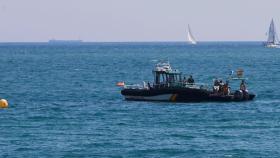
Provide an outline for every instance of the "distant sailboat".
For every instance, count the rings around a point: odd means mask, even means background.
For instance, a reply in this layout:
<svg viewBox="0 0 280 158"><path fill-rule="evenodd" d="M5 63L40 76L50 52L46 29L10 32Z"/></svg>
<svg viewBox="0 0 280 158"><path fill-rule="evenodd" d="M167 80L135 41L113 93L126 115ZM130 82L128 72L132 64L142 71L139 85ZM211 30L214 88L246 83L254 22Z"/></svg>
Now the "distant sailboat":
<svg viewBox="0 0 280 158"><path fill-rule="evenodd" d="M189 44L193 44L193 45L197 44L197 43L192 33L189 25L188 26L188 30L187 39Z"/></svg>
<svg viewBox="0 0 280 158"><path fill-rule="evenodd" d="M277 34L273 19L271 20L273 21L271 21L269 29L267 42L265 42L265 46L269 48L280 48L279 40Z"/></svg>

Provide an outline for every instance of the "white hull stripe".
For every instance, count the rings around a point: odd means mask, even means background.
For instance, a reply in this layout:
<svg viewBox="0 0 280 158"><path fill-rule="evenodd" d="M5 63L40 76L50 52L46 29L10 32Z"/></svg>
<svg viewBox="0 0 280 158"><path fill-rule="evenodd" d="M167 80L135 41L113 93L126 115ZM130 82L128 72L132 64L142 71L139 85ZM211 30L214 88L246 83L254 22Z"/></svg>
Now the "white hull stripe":
<svg viewBox="0 0 280 158"><path fill-rule="evenodd" d="M178 94L162 94L164 95L149 96L125 96L126 100L127 99L143 100L158 101L176 101L177 95Z"/></svg>

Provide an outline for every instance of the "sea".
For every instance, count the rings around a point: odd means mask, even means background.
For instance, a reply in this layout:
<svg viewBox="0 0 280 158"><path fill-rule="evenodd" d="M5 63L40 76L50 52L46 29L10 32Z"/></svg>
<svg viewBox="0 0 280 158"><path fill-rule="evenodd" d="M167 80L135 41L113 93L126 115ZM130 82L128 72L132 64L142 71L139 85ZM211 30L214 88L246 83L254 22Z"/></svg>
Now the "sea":
<svg viewBox="0 0 280 158"><path fill-rule="evenodd" d="M0 109L0 157L30 158L71 157L108 157L119 158L136 157L159 158L184 157L211 157L215 158L224 157L280 157L280 49L274 49L264 48L261 42L202 42L197 45L188 45L183 42L121 42L110 43L99 43L60 44L38 43L0 43L0 88L0 98L8 100L10 106L6 109ZM159 60L168 60L174 69L178 69L187 76L191 74L197 83L205 83L211 87L215 77L225 80L232 70L243 69L246 82L249 91L256 94L254 101L221 103L217 102L189 103L126 101L120 93L121 88L116 86L116 82L123 81L128 84L153 81L152 69Z"/></svg>

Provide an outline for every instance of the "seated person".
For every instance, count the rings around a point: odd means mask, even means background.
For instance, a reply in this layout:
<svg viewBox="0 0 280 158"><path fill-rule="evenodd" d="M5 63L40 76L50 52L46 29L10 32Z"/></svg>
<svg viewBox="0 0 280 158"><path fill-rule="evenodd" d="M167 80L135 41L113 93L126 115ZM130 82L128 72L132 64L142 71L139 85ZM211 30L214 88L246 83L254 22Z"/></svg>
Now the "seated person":
<svg viewBox="0 0 280 158"><path fill-rule="evenodd" d="M226 84L223 85L223 94L225 95L229 95L230 94L229 83L227 80Z"/></svg>
<svg viewBox="0 0 280 158"><path fill-rule="evenodd" d="M193 80L192 75L190 75L187 81L187 83L193 85L194 83L194 78Z"/></svg>
<svg viewBox="0 0 280 158"><path fill-rule="evenodd" d="M213 90L216 94L219 90L219 83L218 79L215 79L214 82Z"/></svg>
<svg viewBox="0 0 280 158"><path fill-rule="evenodd" d="M219 83L219 91L217 92L222 93L223 92L223 88L224 84L222 80L220 80Z"/></svg>

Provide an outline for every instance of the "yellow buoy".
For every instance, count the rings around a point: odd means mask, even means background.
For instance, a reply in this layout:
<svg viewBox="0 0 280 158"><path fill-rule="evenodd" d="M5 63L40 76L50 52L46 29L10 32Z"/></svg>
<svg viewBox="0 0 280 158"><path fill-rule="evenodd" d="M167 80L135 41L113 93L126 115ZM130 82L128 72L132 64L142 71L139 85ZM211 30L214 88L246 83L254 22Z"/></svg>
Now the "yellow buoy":
<svg viewBox="0 0 280 158"><path fill-rule="evenodd" d="M0 108L8 108L8 101L4 99L1 99L0 102Z"/></svg>

